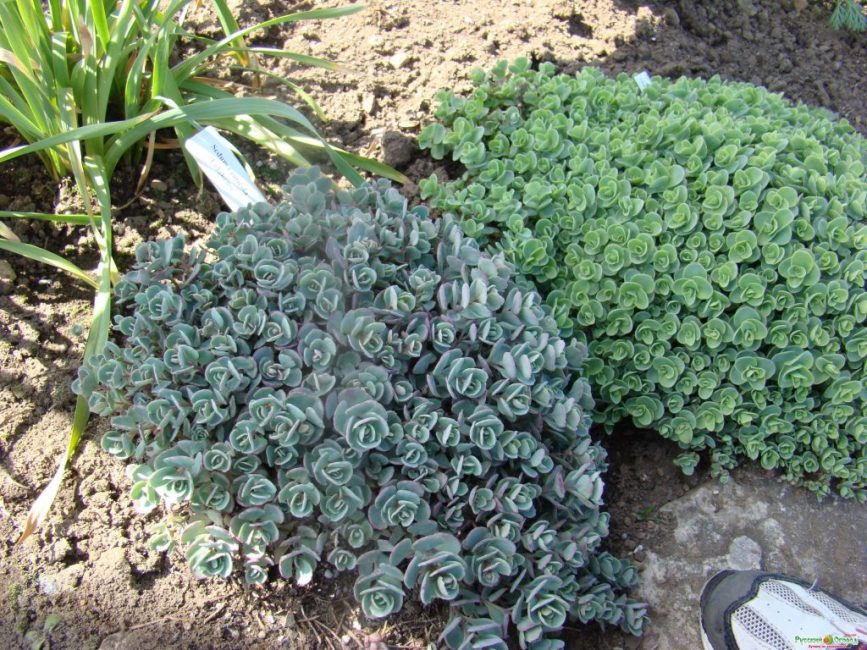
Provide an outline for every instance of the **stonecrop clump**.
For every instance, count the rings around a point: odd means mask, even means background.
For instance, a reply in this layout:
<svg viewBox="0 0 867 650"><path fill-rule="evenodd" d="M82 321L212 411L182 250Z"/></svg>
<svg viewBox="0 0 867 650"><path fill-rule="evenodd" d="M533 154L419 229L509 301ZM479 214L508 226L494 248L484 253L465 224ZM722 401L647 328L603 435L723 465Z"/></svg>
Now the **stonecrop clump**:
<svg viewBox="0 0 867 650"><path fill-rule="evenodd" d="M597 418L610 429L624 418L676 441L684 449L677 464L692 473L702 450L709 449L713 472L724 477L743 455L824 496L834 487L842 496L867 500L867 375L864 364L867 353L867 176L867 141L825 111L792 104L760 87L720 80L654 79L643 91L631 77L608 78L593 68L570 77L543 63L536 72L523 60L498 65L490 73L474 72L475 91L466 99L444 91L435 123L424 128L419 142L438 159L449 155L467 168L460 179L443 185L433 176L420 186L435 207L456 214L468 234L490 249L498 249L539 287L564 336L574 334L590 346L585 372L597 398Z"/></svg>
<svg viewBox="0 0 867 650"><path fill-rule="evenodd" d="M564 342L537 293L518 288L503 257L484 254L450 217L433 222L422 205L408 211L406 200L386 182L338 192L316 169L296 172L287 183L285 203L220 214L206 251L185 250L183 237L141 245L134 269L117 285L119 341L82 369L76 387L97 414L112 417L102 448L129 464L133 501L144 512L162 506L190 515L181 536L192 571L200 577L228 576L241 566L248 583L263 583L276 574L305 586L315 574L358 570L354 594L367 617L383 617L400 610L405 597L416 590L422 603L451 600L455 614L442 637L451 648L504 648L513 623L523 648L562 648L551 636L569 619L605 621L638 635L645 621L645 607L621 594L635 579L634 568L599 548L608 531L608 514L601 511L606 452L589 438L591 393L578 371L587 354L584 345ZM173 533L161 524L152 540L155 548L170 547Z"/></svg>

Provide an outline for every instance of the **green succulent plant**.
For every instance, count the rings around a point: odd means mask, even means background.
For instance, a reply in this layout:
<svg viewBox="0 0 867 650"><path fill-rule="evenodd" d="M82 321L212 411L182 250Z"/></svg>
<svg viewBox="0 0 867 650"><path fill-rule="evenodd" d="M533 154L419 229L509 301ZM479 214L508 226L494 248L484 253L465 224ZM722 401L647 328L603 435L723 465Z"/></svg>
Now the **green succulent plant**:
<svg viewBox="0 0 867 650"><path fill-rule="evenodd" d="M644 607L622 595L634 575L599 548L608 531L608 515L601 511L605 452L589 438L591 394L579 372L587 354L584 345L564 342L537 293L520 287L504 257L484 254L450 216L433 222L423 205L408 211L406 199L384 182L342 192L314 169L296 172L286 184L286 200L277 206L257 205L221 216L205 250L185 249L182 237L144 244L137 250L135 267L118 284L117 340L84 366L74 387L96 413L111 419L102 448L128 464L134 502L141 511L187 505L190 514L180 537L195 576L224 578L242 569L247 583L260 584L277 574L305 586L319 573L358 571L354 594L366 616L378 619L398 611L413 592L426 605L438 600L451 602L455 614L442 639L453 648L504 647L511 626L524 648L562 648L555 636L568 618L606 621L638 635L645 621ZM165 523L154 530L153 548L170 548L175 535Z"/></svg>
<svg viewBox="0 0 867 650"><path fill-rule="evenodd" d="M832 26L836 29L845 28L857 32L862 32L867 31L867 14L865 10L863 1L857 0L837 0L829 21Z"/></svg>
<svg viewBox="0 0 867 650"><path fill-rule="evenodd" d="M476 89L465 98L443 90L436 122L423 129L418 140L436 159L449 156L467 167L461 178L444 184L432 176L419 186L433 206L458 217L467 234L492 251L500 251L539 287L563 337L574 335L590 347L585 371L598 401L595 417L610 430L625 418L676 441L684 451L677 462L687 473L694 471L702 451L709 449L713 474L724 477L744 456L824 496L833 489L843 496L867 501L867 377L865 373L867 302L867 143L850 125L821 110L791 104L779 95L749 84L655 77L643 90L626 74L611 80L593 68L571 76L558 74L550 63L532 71L526 59L471 73ZM497 342L492 365L510 379L521 379L536 363L499 355Z"/></svg>

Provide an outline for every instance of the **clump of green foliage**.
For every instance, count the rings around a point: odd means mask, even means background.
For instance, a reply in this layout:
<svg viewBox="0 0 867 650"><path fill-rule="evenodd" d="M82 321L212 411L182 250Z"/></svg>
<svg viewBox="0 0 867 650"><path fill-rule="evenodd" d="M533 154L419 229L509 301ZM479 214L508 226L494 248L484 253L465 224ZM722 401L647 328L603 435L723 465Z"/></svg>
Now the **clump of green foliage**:
<svg viewBox="0 0 867 650"><path fill-rule="evenodd" d="M193 514L181 537L194 575L228 577L240 564L249 583L263 583L275 572L304 586L318 569L327 575L358 569L355 595L367 617L383 617L400 610L406 593L417 588L420 601L451 600L455 614L443 636L452 648L505 648L506 629L514 623L523 648L562 648L551 636L570 618L605 621L638 635L645 620L645 608L619 593L636 579L633 567L598 548L608 531L608 514L601 511L605 453L588 435L592 402L588 383L577 373L586 355L585 346L561 340L537 293L519 289L503 256L487 256L449 217L433 222L422 205L407 211L407 201L386 182L338 192L314 168L298 172L287 181L287 202L221 214L206 251L185 251L182 237L142 245L134 269L117 284L116 297L124 311L114 322L122 344L112 343L86 363L74 388L97 414L112 417L102 448L129 464L133 500L143 511L186 504ZM173 544L171 530L161 524L151 541L156 549Z"/></svg>
<svg viewBox="0 0 867 650"><path fill-rule="evenodd" d="M500 250L537 284L563 333L589 342L590 359L585 370L599 402L598 420L610 428L625 418L674 440L686 451L677 460L686 473L694 470L702 450L709 449L714 473L723 475L744 455L823 495L834 485L842 496L867 499L867 384L864 363L867 352L867 224L867 143L844 121L834 121L827 112L790 103L778 95L748 84L683 79L673 82L656 77L643 91L628 75L612 79L591 68L572 76L558 75L549 63L534 71L522 60L472 75L477 89L466 99L444 91L435 123L422 130L419 143L438 159L449 155L467 168L459 180L441 185L434 176L422 183L422 192L438 208L457 214L468 234Z"/></svg>

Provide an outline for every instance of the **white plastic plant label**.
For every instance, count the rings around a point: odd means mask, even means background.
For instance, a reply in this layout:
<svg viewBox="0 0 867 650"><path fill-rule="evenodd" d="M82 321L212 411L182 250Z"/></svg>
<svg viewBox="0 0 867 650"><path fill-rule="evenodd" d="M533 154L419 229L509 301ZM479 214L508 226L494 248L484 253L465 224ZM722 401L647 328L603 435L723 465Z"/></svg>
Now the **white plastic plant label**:
<svg viewBox="0 0 867 650"><path fill-rule="evenodd" d="M652 81L651 77L646 70L634 75L634 79L640 90L644 90Z"/></svg>
<svg viewBox="0 0 867 650"><path fill-rule="evenodd" d="M213 128L209 126L187 140L185 146L188 153L195 159L201 170L211 182L230 210L236 210L252 203L268 202L253 182L232 151L232 145Z"/></svg>

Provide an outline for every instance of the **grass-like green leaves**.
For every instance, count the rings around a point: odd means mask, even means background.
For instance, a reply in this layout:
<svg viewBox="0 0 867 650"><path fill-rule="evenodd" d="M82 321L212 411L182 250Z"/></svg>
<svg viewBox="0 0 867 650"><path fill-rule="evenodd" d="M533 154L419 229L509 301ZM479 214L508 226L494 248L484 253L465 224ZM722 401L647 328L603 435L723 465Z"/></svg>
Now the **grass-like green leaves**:
<svg viewBox="0 0 867 650"><path fill-rule="evenodd" d="M212 81L207 74L215 62L237 58L240 69L260 72L251 55L287 57L307 65L336 69L334 62L282 51L244 46L244 36L284 23L335 18L357 12L363 5L313 10L285 15L240 30L224 2L213 3L226 35L217 41L196 36L200 50L175 62L178 44L192 41L183 24L190 0L175 0L167 5L151 0L144 2L124 0L96 4L73 0L51 3L45 15L39 2L20 0L0 5L0 86L4 91L0 101L0 119L12 125L30 145L0 152L0 162L34 150L56 177L74 172L77 162L64 143L81 141L84 156L104 156L104 173L108 178L125 155L139 156L145 135L160 128L173 128L181 144L196 128L210 124L242 136L298 165L305 165L309 154L331 155L340 166L357 166L395 178L396 172L374 162L325 147L306 118L286 105L282 111L266 110ZM196 179L199 173L191 159L187 160ZM216 99L226 99L225 106L210 103ZM184 111L196 104L196 111Z"/></svg>
<svg viewBox="0 0 867 650"><path fill-rule="evenodd" d="M553 637L569 618L604 621L638 635L644 623L644 606L627 600L621 591L635 580L631 568L598 551L609 525L602 505L604 450L589 439L590 387L579 375L586 348L561 340L537 293L518 287L504 258L483 253L450 216L433 222L422 205L408 211L406 199L384 181L340 193L313 169L290 177L286 201L274 207L259 205L220 217L207 251L184 250L182 238L143 244L135 268L117 284L119 341L86 362L74 387L95 412L112 419L101 445L109 453L128 462L134 503L142 512L186 503L193 514L181 537L193 572L202 577L227 577L241 564L248 583L259 584L277 573L304 586L319 572L359 571L354 593L367 617L382 618L399 610L411 589L425 605L439 599L453 603L455 616L443 639L453 648L503 646L511 623L523 648L561 648ZM169 548L172 537L163 526L156 531L155 548Z"/></svg>
<svg viewBox="0 0 867 650"><path fill-rule="evenodd" d="M98 282L91 276L86 273L79 267L73 263L51 252L36 246L16 241L11 241L4 239L0 239L0 249L17 254L32 260L55 267L62 270L95 289L98 289Z"/></svg>
<svg viewBox="0 0 867 650"><path fill-rule="evenodd" d="M437 122L425 128L418 139L436 157L449 156L467 166L462 178L444 185L433 177L420 185L438 208L459 216L466 231L517 264L538 285L563 334L573 334L589 344L588 374L598 400L598 420L609 427L626 418L676 441L684 451L677 463L693 472L702 450L709 450L713 473L723 475L744 455L825 496L833 488L844 496L867 500L867 400L863 333L867 316L867 143L846 123L748 84L683 79L673 82L658 78L642 91L627 75L612 80L589 68L572 77L557 74L549 63L531 71L526 60L472 74L477 88L465 99L444 91Z"/></svg>

